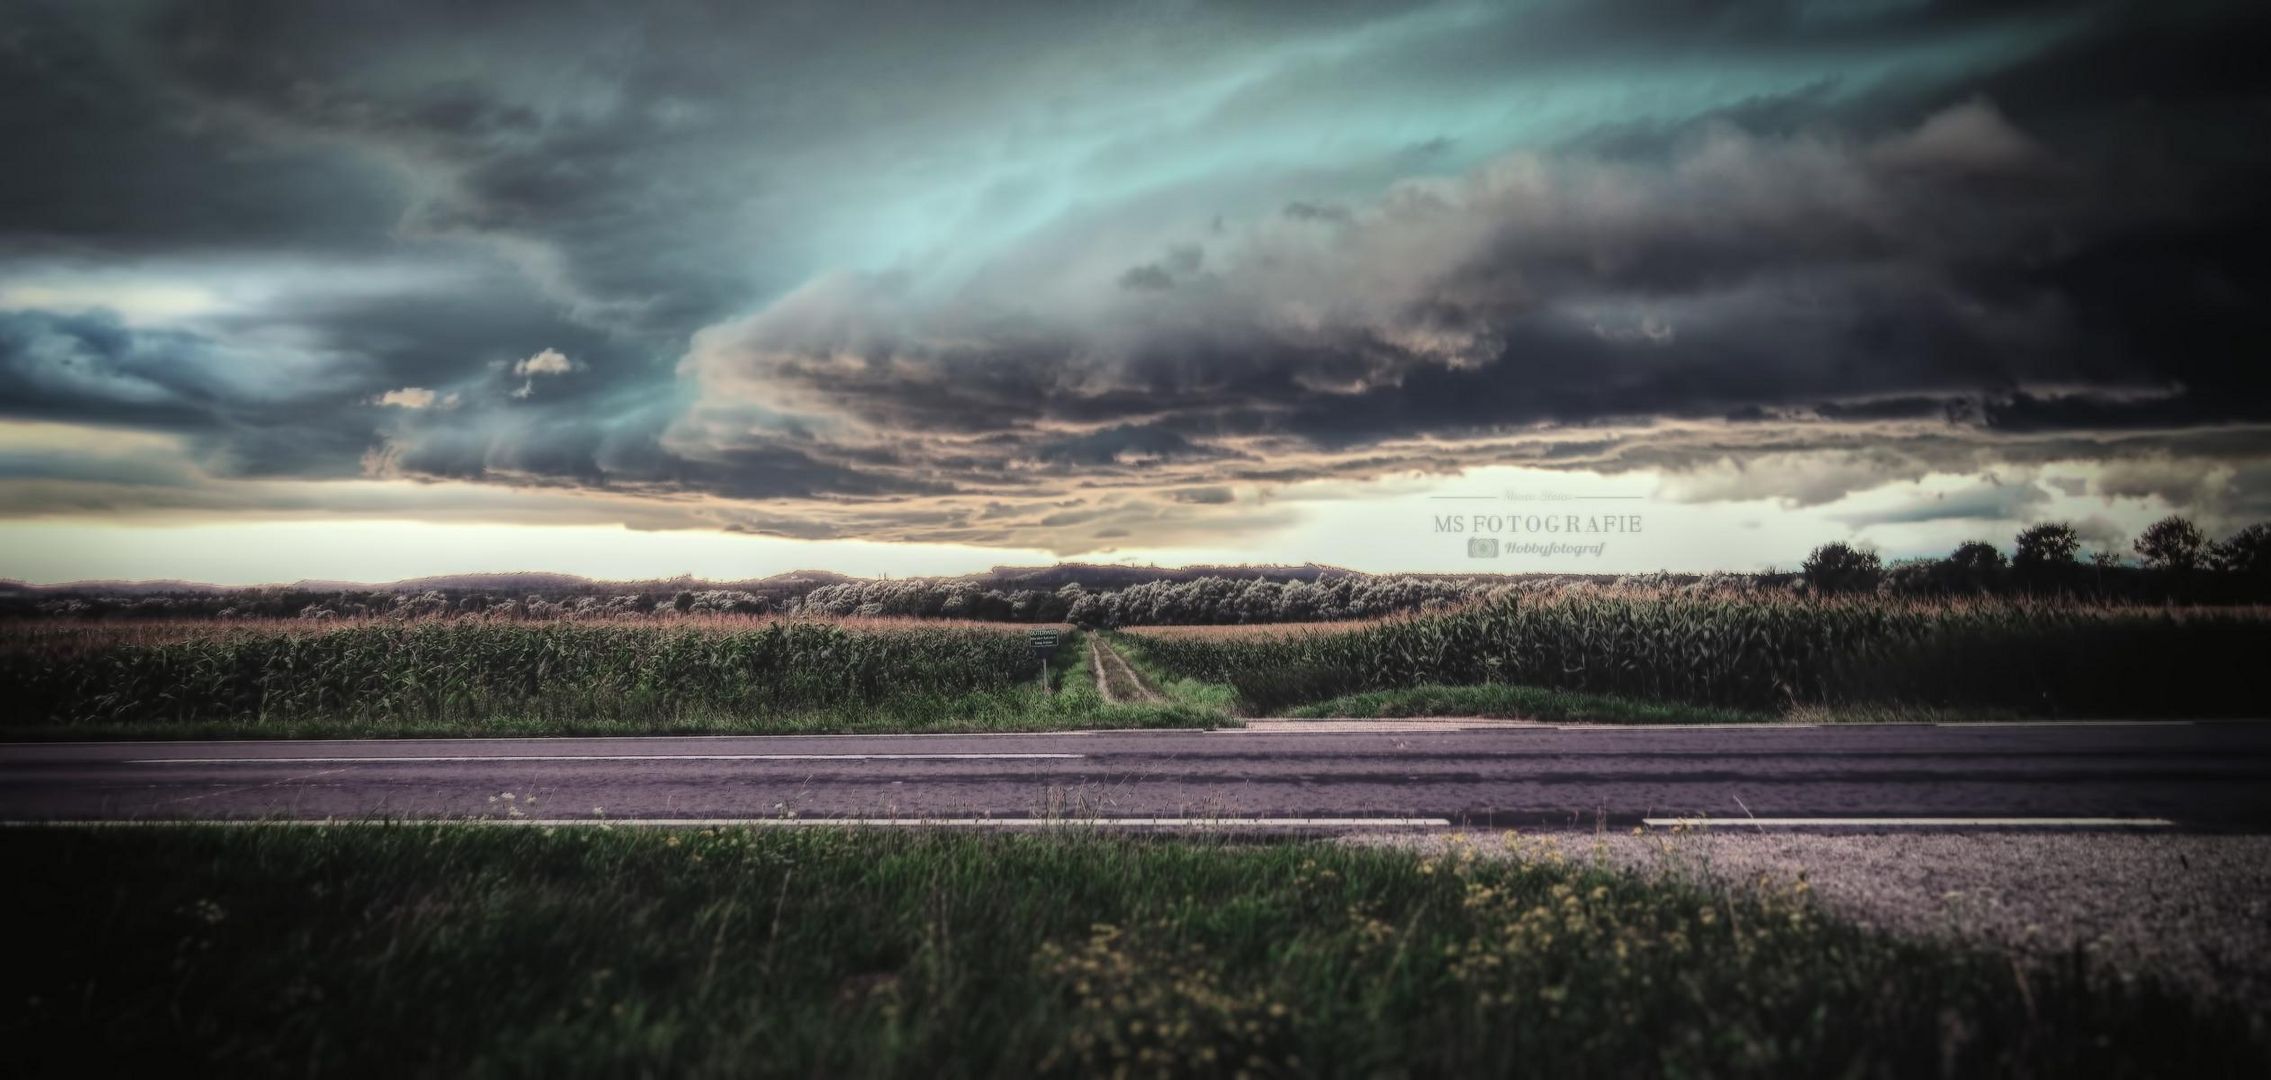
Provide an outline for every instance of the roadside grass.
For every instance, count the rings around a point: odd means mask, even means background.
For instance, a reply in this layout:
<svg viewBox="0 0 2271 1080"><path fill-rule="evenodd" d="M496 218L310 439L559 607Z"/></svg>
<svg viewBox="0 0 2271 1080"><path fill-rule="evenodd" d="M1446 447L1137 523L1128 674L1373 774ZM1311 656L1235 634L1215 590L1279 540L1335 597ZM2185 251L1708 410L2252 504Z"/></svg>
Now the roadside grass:
<svg viewBox="0 0 2271 1080"><path fill-rule="evenodd" d="M42 869L40 885L6 890L0 912L21 935L0 973L0 1032L16 1074L905 1076L1084 1075L2260 1075L2267 1062L2262 1022L2159 987L2095 977L2082 960L2021 968L2007 955L1895 939L1823 916L1800 887L1718 895L1538 852L1513 859L1307 844L1118 835L367 825L335 827L19 829L0 835L8 864Z"/></svg>
<svg viewBox="0 0 2271 1080"><path fill-rule="evenodd" d="M1551 723L1647 724L1705 724L1772 723L1785 719L1776 714L1507 684L1463 685L1431 685L1351 694L1288 710L1286 715L1298 718L1392 718L1445 716L1525 719Z"/></svg>
<svg viewBox="0 0 2271 1080"><path fill-rule="evenodd" d="M1061 633L1058 647L1049 657L1047 663L1049 684L1052 693L1062 693L1086 688L1093 691L1095 687L1095 674L1090 670L1083 631L1073 627Z"/></svg>
<svg viewBox="0 0 2271 1080"><path fill-rule="evenodd" d="M1427 685L1349 694L1282 709L1273 714L1293 718L1379 719L1442 716L1531 719L1543 722L1638 724L1773 723L1786 719L1775 713L1509 684ZM1146 651L1157 635L1113 633L1108 636L1123 657L1170 700L1229 715L1254 713L1242 704L1234 686L1171 673ZM1227 628L1244 631L1247 638L1268 638L1271 626ZM1300 627L1300 633L1319 633L1318 628Z"/></svg>
<svg viewBox="0 0 2271 1080"><path fill-rule="evenodd" d="M209 720L157 723L8 724L0 727L0 738L10 741L411 738L668 736L673 735L770 735L1007 733L1236 726L1237 722L1218 713L1176 704L1108 705L1090 689L1075 688L1046 698L1034 689L930 699L915 697L867 708L835 708L787 713L687 712L656 718L578 717L553 714L473 713L442 719L341 716L289 719Z"/></svg>
<svg viewBox="0 0 2271 1080"><path fill-rule="evenodd" d="M1861 704L1832 707L1806 705L1791 708L1784 718L1789 722L1827 724L1915 724L2014 723L2067 720L2068 716L2008 709L1939 707L1907 705Z"/></svg>

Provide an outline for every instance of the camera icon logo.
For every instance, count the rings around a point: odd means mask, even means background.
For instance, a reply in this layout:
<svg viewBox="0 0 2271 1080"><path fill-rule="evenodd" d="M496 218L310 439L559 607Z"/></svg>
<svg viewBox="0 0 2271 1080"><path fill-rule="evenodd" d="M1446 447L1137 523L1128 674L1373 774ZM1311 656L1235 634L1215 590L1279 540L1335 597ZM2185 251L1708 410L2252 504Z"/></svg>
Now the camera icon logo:
<svg viewBox="0 0 2271 1080"><path fill-rule="evenodd" d="M1485 537L1474 537L1467 540L1467 554L1472 558L1498 558L1502 552L1499 538Z"/></svg>

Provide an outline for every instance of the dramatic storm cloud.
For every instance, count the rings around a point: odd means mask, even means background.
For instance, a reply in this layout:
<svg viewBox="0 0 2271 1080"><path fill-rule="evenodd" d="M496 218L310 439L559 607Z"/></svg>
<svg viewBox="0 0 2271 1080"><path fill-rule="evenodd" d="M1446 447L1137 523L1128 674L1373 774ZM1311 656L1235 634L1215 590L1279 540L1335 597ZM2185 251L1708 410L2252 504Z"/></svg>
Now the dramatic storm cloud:
<svg viewBox="0 0 2271 1080"><path fill-rule="evenodd" d="M1308 507L1391 483L1509 466L1632 481L1668 504L1810 507L1854 532L1950 521L1991 534L2079 499L2233 523L2271 508L2271 342L2263 317L2271 226L2267 10L2257 3L1548 1L1511 4L559 4L152 2L12 4L0 47L0 134L17 166L0 173L0 408L12 428L0 512L17 518L150 513L462 516L468 487L497 489L499 519L608 521L662 528L1091 552L1212 547L1299 526Z"/></svg>

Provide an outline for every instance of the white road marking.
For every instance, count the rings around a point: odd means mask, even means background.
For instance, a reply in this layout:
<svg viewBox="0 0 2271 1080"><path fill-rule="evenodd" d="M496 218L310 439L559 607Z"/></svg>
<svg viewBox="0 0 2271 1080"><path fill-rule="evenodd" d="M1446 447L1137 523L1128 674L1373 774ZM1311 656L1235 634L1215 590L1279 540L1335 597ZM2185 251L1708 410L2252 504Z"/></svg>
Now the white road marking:
<svg viewBox="0 0 2271 1080"><path fill-rule="evenodd" d="M1670 723L1648 724L1586 723L1561 724L1553 726L1550 730L1593 733L1608 732L1649 732L1672 731L1781 731L1814 729L1824 725L1808 722L1790 722L1766 720L1757 722L1723 723Z"/></svg>
<svg viewBox="0 0 2271 1080"><path fill-rule="evenodd" d="M2015 720L2011 721L1954 721L1934 722L1931 726L1945 728L2108 727L2145 726L2160 727L2195 726L2197 722L2190 720L2090 720L2034 721Z"/></svg>
<svg viewBox="0 0 2271 1080"><path fill-rule="evenodd" d="M283 786L313 778L345 771L344 769L327 769L306 773L296 774L273 782L222 788L211 792L163 800L150 804L152 808L160 806L200 800L246 791Z"/></svg>
<svg viewBox="0 0 2271 1080"><path fill-rule="evenodd" d="M203 765L301 763L346 764L567 761L860 761L883 760L991 760L1082 759L1088 755L1072 753L882 753L870 754L551 755L376 756L315 757L170 758L128 759L125 764L164 765Z"/></svg>
<svg viewBox="0 0 2271 1080"><path fill-rule="evenodd" d="M331 744L381 744L539 742L633 742L727 740L787 740L1001 738L1044 738L1064 736L1185 734L1211 729L1189 728L1122 728L1118 729L1075 729L1034 731L829 733L783 732L757 733L511 736L323 737L299 740L274 738L196 739L197 743L209 745L267 744L298 741ZM12 746L73 747L179 746L184 739L132 739L61 740L6 744Z"/></svg>
<svg viewBox="0 0 2271 1080"><path fill-rule="evenodd" d="M0 828L79 827L234 827L425 826L430 825L712 827L833 827L1073 828L1152 827L1199 828L1283 827L1447 827L1452 823L1446 818L1383 818L1357 817L1295 818L841 818L492 818L436 819L234 819L20 820L0 821Z"/></svg>
<svg viewBox="0 0 2271 1080"><path fill-rule="evenodd" d="M2030 827L2159 828L2173 827L2175 822L2164 818L1997 817L1941 818L1921 817L1717 818L1651 818L1642 819L1650 827L1690 826L1771 827L1862 827L1885 826L1912 827Z"/></svg>
<svg viewBox="0 0 2271 1080"><path fill-rule="evenodd" d="M1312 720L1253 720L1241 729L1205 729L1206 734L1229 735L1420 733L1451 733L1512 730L1541 732L1554 730L1528 721L1475 719L1440 720L1399 718L1386 720L1338 719Z"/></svg>
<svg viewBox="0 0 2271 1080"><path fill-rule="evenodd" d="M1206 729L1206 734L1245 735L1401 733L1452 733L1519 732L1640 733L1718 730L1749 731L1785 731L1816 728L1824 725L1796 722L1764 721L1752 723L1587 724L1558 724L1532 720L1476 718L1456 719L1399 718L1374 720L1348 718L1312 720L1250 720L1245 727L1236 729ZM1842 727L1858 727L1866 725L1838 725Z"/></svg>

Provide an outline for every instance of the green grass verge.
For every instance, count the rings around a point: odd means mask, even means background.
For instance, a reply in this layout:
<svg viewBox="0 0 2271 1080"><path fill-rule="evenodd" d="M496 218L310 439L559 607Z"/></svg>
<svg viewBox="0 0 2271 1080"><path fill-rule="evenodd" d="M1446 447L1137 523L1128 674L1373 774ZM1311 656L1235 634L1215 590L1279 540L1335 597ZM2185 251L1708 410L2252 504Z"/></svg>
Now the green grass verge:
<svg viewBox="0 0 2271 1080"><path fill-rule="evenodd" d="M1148 706L1107 704L1091 690L1073 689L1045 699L1035 690L930 699L904 699L874 706L781 713L753 713L690 711L647 719L499 713L436 719L347 716L258 720L208 720L136 723L23 724L0 727L0 741L386 738L954 733L1002 733L1153 728L1205 728L1236 724L1219 713L1173 704Z"/></svg>
<svg viewBox="0 0 2271 1080"><path fill-rule="evenodd" d="M1791 710L1784 719L1794 722L1829 724L1927 724L2052 722L2071 719L2065 715L2004 709L1960 708L1896 705L1849 705L1837 707L1803 706Z"/></svg>
<svg viewBox="0 0 2271 1080"><path fill-rule="evenodd" d="M1620 724L1771 723L1782 719L1774 714L1515 685L1492 684L1455 686L1435 685L1352 694L1288 710L1287 715L1302 718L1388 718L1442 716L1513 718L1551 722Z"/></svg>
<svg viewBox="0 0 2271 1080"><path fill-rule="evenodd" d="M0 836L0 857L41 877L0 894L0 914L19 936L0 972L0 1035L16 1074L889 1076L1144 1075L2260 1075L2267 1062L2260 1021L2069 964L2021 969L2007 956L1899 941L1822 916L1802 891L1767 889L1732 899L1564 861L1435 856L1317 844L1256 846L1115 836L367 826L14 830Z"/></svg>

